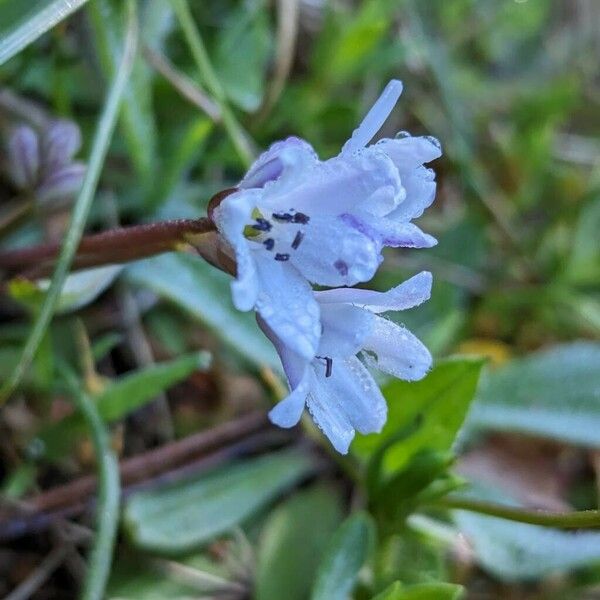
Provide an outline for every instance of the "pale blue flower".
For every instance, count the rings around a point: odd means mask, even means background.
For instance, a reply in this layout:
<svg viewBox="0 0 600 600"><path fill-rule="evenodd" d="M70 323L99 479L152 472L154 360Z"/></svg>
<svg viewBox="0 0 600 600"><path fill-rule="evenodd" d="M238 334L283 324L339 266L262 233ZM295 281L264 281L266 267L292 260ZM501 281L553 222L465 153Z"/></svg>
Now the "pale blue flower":
<svg viewBox="0 0 600 600"><path fill-rule="evenodd" d="M318 427L323 431L337 451L343 454L347 452L356 431L366 434L380 431L386 421L387 406L377 384L365 366L376 368L395 377L409 381L421 379L431 367L432 359L426 347L407 329L379 315L386 312L404 310L416 306L430 298L432 279L430 272L423 272L385 293L366 290L345 288L313 292L319 304L323 330L316 356L311 362L294 353L287 341L281 339L264 323L259 323L278 351L292 392L269 412L270 420L281 427L292 427L299 421L305 405Z"/></svg>
<svg viewBox="0 0 600 600"><path fill-rule="evenodd" d="M419 216L435 197L434 173L422 165L441 155L439 144L434 138L404 136L367 146L391 112L402 90L401 82L392 80L337 157L322 162L308 143L295 137L273 144L251 167L235 193L228 196L214 209L212 216L221 235L230 247L236 263L236 280L232 284L233 302L239 310L256 309L269 329L297 355L310 361L317 354L321 329L319 305L313 295L309 282L324 286L351 286L371 279L382 260L383 246L422 248L434 246L435 240L409 221Z"/></svg>

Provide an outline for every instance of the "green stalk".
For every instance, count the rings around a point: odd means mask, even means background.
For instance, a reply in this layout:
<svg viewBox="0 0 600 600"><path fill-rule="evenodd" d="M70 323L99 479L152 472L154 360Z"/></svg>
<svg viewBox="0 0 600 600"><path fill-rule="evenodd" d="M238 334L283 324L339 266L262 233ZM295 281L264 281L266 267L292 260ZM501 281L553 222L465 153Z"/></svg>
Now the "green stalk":
<svg viewBox="0 0 600 600"><path fill-rule="evenodd" d="M81 238L97 186L100 174L119 112L119 108L134 60L137 41L137 19L134 0L127 0L128 20L123 55L107 97L103 111L96 130L86 173L81 190L74 207L71 219L49 289L24 346L17 366L0 390L0 405L6 401L19 384L31 362L49 326L62 289Z"/></svg>
<svg viewBox="0 0 600 600"><path fill-rule="evenodd" d="M248 167L253 159L253 152L248 140L248 135L236 119L228 104L224 90L213 68L200 33L194 22L188 3L184 0L171 0L172 5L195 63L205 84L219 107L223 124L244 166Z"/></svg>
<svg viewBox="0 0 600 600"><path fill-rule="evenodd" d="M81 600L102 600L105 595L105 589L110 573L119 517L120 491L119 463L110 446L109 436L105 426L91 397L81 389L81 384L69 370L65 369L63 373L71 390L74 400L90 431L96 458L98 473L98 489L96 509L97 526L81 596Z"/></svg>
<svg viewBox="0 0 600 600"><path fill-rule="evenodd" d="M465 510L517 522L563 529L592 528L600 528L600 510L591 510L567 512L562 513L539 510L528 510L517 507L499 504L475 499L454 497L446 497L431 503L430 507L458 510Z"/></svg>

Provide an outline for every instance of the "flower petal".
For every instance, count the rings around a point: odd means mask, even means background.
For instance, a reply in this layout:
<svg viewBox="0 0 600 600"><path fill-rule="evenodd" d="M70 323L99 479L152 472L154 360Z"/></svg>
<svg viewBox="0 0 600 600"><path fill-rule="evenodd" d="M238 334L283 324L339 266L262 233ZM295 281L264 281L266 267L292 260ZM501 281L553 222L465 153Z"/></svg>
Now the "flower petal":
<svg viewBox="0 0 600 600"><path fill-rule="evenodd" d="M284 428L290 428L297 424L301 417L309 391L310 377L311 367L306 363L305 372L297 386L292 389L289 395L278 403L269 413L269 418L274 424Z"/></svg>
<svg viewBox="0 0 600 600"><path fill-rule="evenodd" d="M262 188L268 183L273 182L285 175L286 171L299 170L318 161L318 157L310 144L298 137L290 137L285 140L272 144L269 149L260 155L250 168L238 187L243 189Z"/></svg>
<svg viewBox="0 0 600 600"><path fill-rule="evenodd" d="M314 298L311 287L295 268L288 263L275 261L270 253L254 252L256 268L260 281L260 287L255 308L280 341L303 358L311 360L314 356L318 347L321 330L318 304Z"/></svg>
<svg viewBox="0 0 600 600"><path fill-rule="evenodd" d="M290 262L310 281L316 284L330 286L351 285L370 280L374 275L382 260L379 246L370 238L337 217L325 216L314 216L304 230L305 234L301 244L295 249L290 250Z"/></svg>
<svg viewBox="0 0 600 600"><path fill-rule="evenodd" d="M311 218L315 215L337 215L366 207L374 214L387 214L396 207L403 197L404 191L395 164L382 152L368 152L336 157L323 162L318 162L303 170L301 180L283 190L278 182L265 188L265 194L261 202L260 210L266 213L271 211L292 210L300 211Z"/></svg>
<svg viewBox="0 0 600 600"><path fill-rule="evenodd" d="M383 152L390 157L400 172L401 177L407 174L412 170L438 158L442 155L442 151L439 141L435 138L431 136L410 136L392 139L386 138L379 141L371 147Z"/></svg>
<svg viewBox="0 0 600 600"><path fill-rule="evenodd" d="M398 221L408 221L417 218L423 214L424 210L432 204L435 198L436 190L435 173L430 169L420 167L402 178L402 182L405 190L405 198L396 208L387 215L387 218Z"/></svg>
<svg viewBox="0 0 600 600"><path fill-rule="evenodd" d="M312 372L311 390L307 400L307 407L312 417L316 424L324 433L338 452L345 455L348 452L349 446L355 434L355 430L352 426L345 413L342 409L338 398L333 398L328 395L328 391L317 383L317 376Z"/></svg>
<svg viewBox="0 0 600 600"><path fill-rule="evenodd" d="M316 423L330 440L338 452L345 454L354 436L355 429L365 434L381 431L387 417L387 406L385 400L372 376L357 358L353 356L348 358L334 361L330 376L326 377L318 371L311 385L311 390L307 403L308 409Z"/></svg>
<svg viewBox="0 0 600 600"><path fill-rule="evenodd" d="M20 189L26 189L34 186L38 178L39 165L40 161L39 150L39 141L36 133L30 126L22 125L15 128L10 134L7 145L8 163L8 167L9 173L15 185Z"/></svg>
<svg viewBox="0 0 600 600"><path fill-rule="evenodd" d="M369 111L351 137L345 144L342 149L342 154L350 154L355 152L366 146L380 129L386 120L396 104L402 92L403 87L401 82L397 80L391 80L387 85L378 99Z"/></svg>
<svg viewBox="0 0 600 600"><path fill-rule="evenodd" d="M374 317L369 311L347 304L324 304L320 307L323 330L318 351L318 356L334 357L346 357L354 355L363 347L364 342L371 330Z"/></svg>
<svg viewBox="0 0 600 600"><path fill-rule="evenodd" d="M249 220L256 203L259 192L255 190L245 190L227 196L213 211L213 219L220 233L234 251L236 260L236 280L232 282L231 286L233 302L237 309L243 311L251 310L255 306L259 289L254 258L248 241L244 235L244 229Z"/></svg>
<svg viewBox="0 0 600 600"><path fill-rule="evenodd" d="M50 174L56 169L67 165L81 147L81 135L79 127L73 121L63 120L58 120L51 123L42 133L42 149L41 153L44 166L44 170L45 174Z"/></svg>
<svg viewBox="0 0 600 600"><path fill-rule="evenodd" d="M430 298L432 283L432 276L430 272L424 271L386 292L354 288L341 288L314 292L315 296L320 304L322 316L326 314L328 304L334 304L345 303L354 305L375 313L404 310L418 306Z"/></svg>
<svg viewBox="0 0 600 600"><path fill-rule="evenodd" d="M437 245L437 240L432 236L425 233L412 223L406 222L396 222L388 218L377 218L365 213L359 214L345 214L341 217L345 223L367 236L380 246L415 248L429 248Z"/></svg>
<svg viewBox="0 0 600 600"><path fill-rule="evenodd" d="M430 368L432 363L432 357L428 350L419 339L404 327L381 317L375 317L371 334L365 342L364 347L367 364L398 378L410 381L422 379Z"/></svg>

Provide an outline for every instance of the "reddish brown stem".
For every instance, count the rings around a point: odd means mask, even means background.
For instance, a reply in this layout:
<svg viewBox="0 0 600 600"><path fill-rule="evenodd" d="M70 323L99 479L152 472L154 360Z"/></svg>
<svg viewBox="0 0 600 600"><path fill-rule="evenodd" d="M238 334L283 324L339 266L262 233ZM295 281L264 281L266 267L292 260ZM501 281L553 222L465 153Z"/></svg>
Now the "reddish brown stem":
<svg viewBox="0 0 600 600"><path fill-rule="evenodd" d="M214 224L207 217L197 219L184 219L112 229L108 231L83 237L80 243L74 262L74 269L126 262L177 249L181 244L190 243L195 236L215 230ZM42 276L50 272L61 247L60 243L50 243L31 247L0 252L0 269L4 269L9 275L24 274Z"/></svg>

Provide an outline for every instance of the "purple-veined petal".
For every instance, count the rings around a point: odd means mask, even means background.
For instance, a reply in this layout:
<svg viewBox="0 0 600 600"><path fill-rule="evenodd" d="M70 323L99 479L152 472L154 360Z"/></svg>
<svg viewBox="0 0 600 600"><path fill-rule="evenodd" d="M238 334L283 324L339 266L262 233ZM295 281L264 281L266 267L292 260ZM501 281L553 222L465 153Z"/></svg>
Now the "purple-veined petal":
<svg viewBox="0 0 600 600"><path fill-rule="evenodd" d="M302 171L302 177L296 184L284 190L279 183L267 186L259 208L267 215L271 212L299 211L311 218L315 215L336 215L368 207L371 213L379 215L387 214L394 209L403 198L404 192L397 170L392 161L383 152L365 152L353 155L335 157L326 161L316 163Z"/></svg>
<svg viewBox="0 0 600 600"><path fill-rule="evenodd" d="M321 332L319 307L313 295L310 285L291 264L274 260L273 255L267 252L255 251L254 254L256 267L259 279L259 291L255 306L261 317L283 344L303 358L309 360L313 358L317 350Z"/></svg>
<svg viewBox="0 0 600 600"><path fill-rule="evenodd" d="M386 86L380 96L359 125L354 131L351 137L344 145L341 151L342 155L353 153L366 146L380 129L386 120L396 104L402 92L403 87L401 82L397 80L391 80Z"/></svg>
<svg viewBox="0 0 600 600"><path fill-rule="evenodd" d="M355 434L355 430L348 418L339 402L339 398L330 396L328 390L319 384L317 375L312 371L310 390L307 400L307 408L316 424L326 436L337 451L342 454L347 454L351 442Z"/></svg>
<svg viewBox="0 0 600 600"><path fill-rule="evenodd" d="M267 184L278 180L290 170L300 170L317 162L318 158L312 147L305 141L296 137L291 137L272 144L269 149L260 155L250 168L240 183L238 187L242 189L261 188Z"/></svg>
<svg viewBox="0 0 600 600"><path fill-rule="evenodd" d="M374 313L381 313L391 311L399 311L408 309L418 306L430 298L432 283L432 276L430 272L423 271L397 286L385 292L354 288L341 288L314 292L321 307L321 313L326 314L328 304L336 305L343 303L351 304Z"/></svg>
<svg viewBox="0 0 600 600"><path fill-rule="evenodd" d="M86 172L86 165L78 162L74 162L61 167L48 174L41 184L36 190L36 197L39 202L46 203L70 199L79 192Z"/></svg>
<svg viewBox="0 0 600 600"><path fill-rule="evenodd" d="M374 315L370 312L349 304L322 304L320 307L323 330L318 351L318 356L334 357L345 357L355 355L362 347L372 328Z"/></svg>
<svg viewBox="0 0 600 600"><path fill-rule="evenodd" d="M15 128L11 133L8 140L8 167L9 173L15 185L21 189L25 189L33 187L37 181L40 161L39 154L39 143L37 134L30 126L22 125Z"/></svg>
<svg viewBox="0 0 600 600"><path fill-rule="evenodd" d="M365 342L364 347L367 364L400 379L411 381L423 378L431 367L432 357L428 350L418 338L404 327L376 315L370 335Z"/></svg>
<svg viewBox="0 0 600 600"><path fill-rule="evenodd" d="M237 309L243 311L251 310L255 305L258 297L259 287L254 257L248 241L244 235L244 228L250 220L251 214L256 204L256 198L260 192L256 190L245 190L230 195L221 202L215 209L213 213L213 218L220 233L232 248L235 254L237 267L236 279L231 283L232 296L233 302Z"/></svg>
<svg viewBox="0 0 600 600"><path fill-rule="evenodd" d="M308 280L320 285L332 286L351 285L370 280L381 263L380 247L372 239L346 223L341 218L329 216L313 216L304 230L305 235L300 245L295 250L290 246L289 254L291 262Z"/></svg>
<svg viewBox="0 0 600 600"><path fill-rule="evenodd" d="M50 174L56 169L64 166L68 164L79 149L81 145L81 134L78 126L73 122L66 120L58 120L51 123L42 133L42 148L41 152L44 171L46 174Z"/></svg>
<svg viewBox="0 0 600 600"><path fill-rule="evenodd" d="M397 222L387 218L376 218L371 215L362 213L364 214L345 214L341 217L346 223L365 235L381 246L413 248L429 248L437 245L437 240L432 236L425 233L414 224L407 222Z"/></svg>

